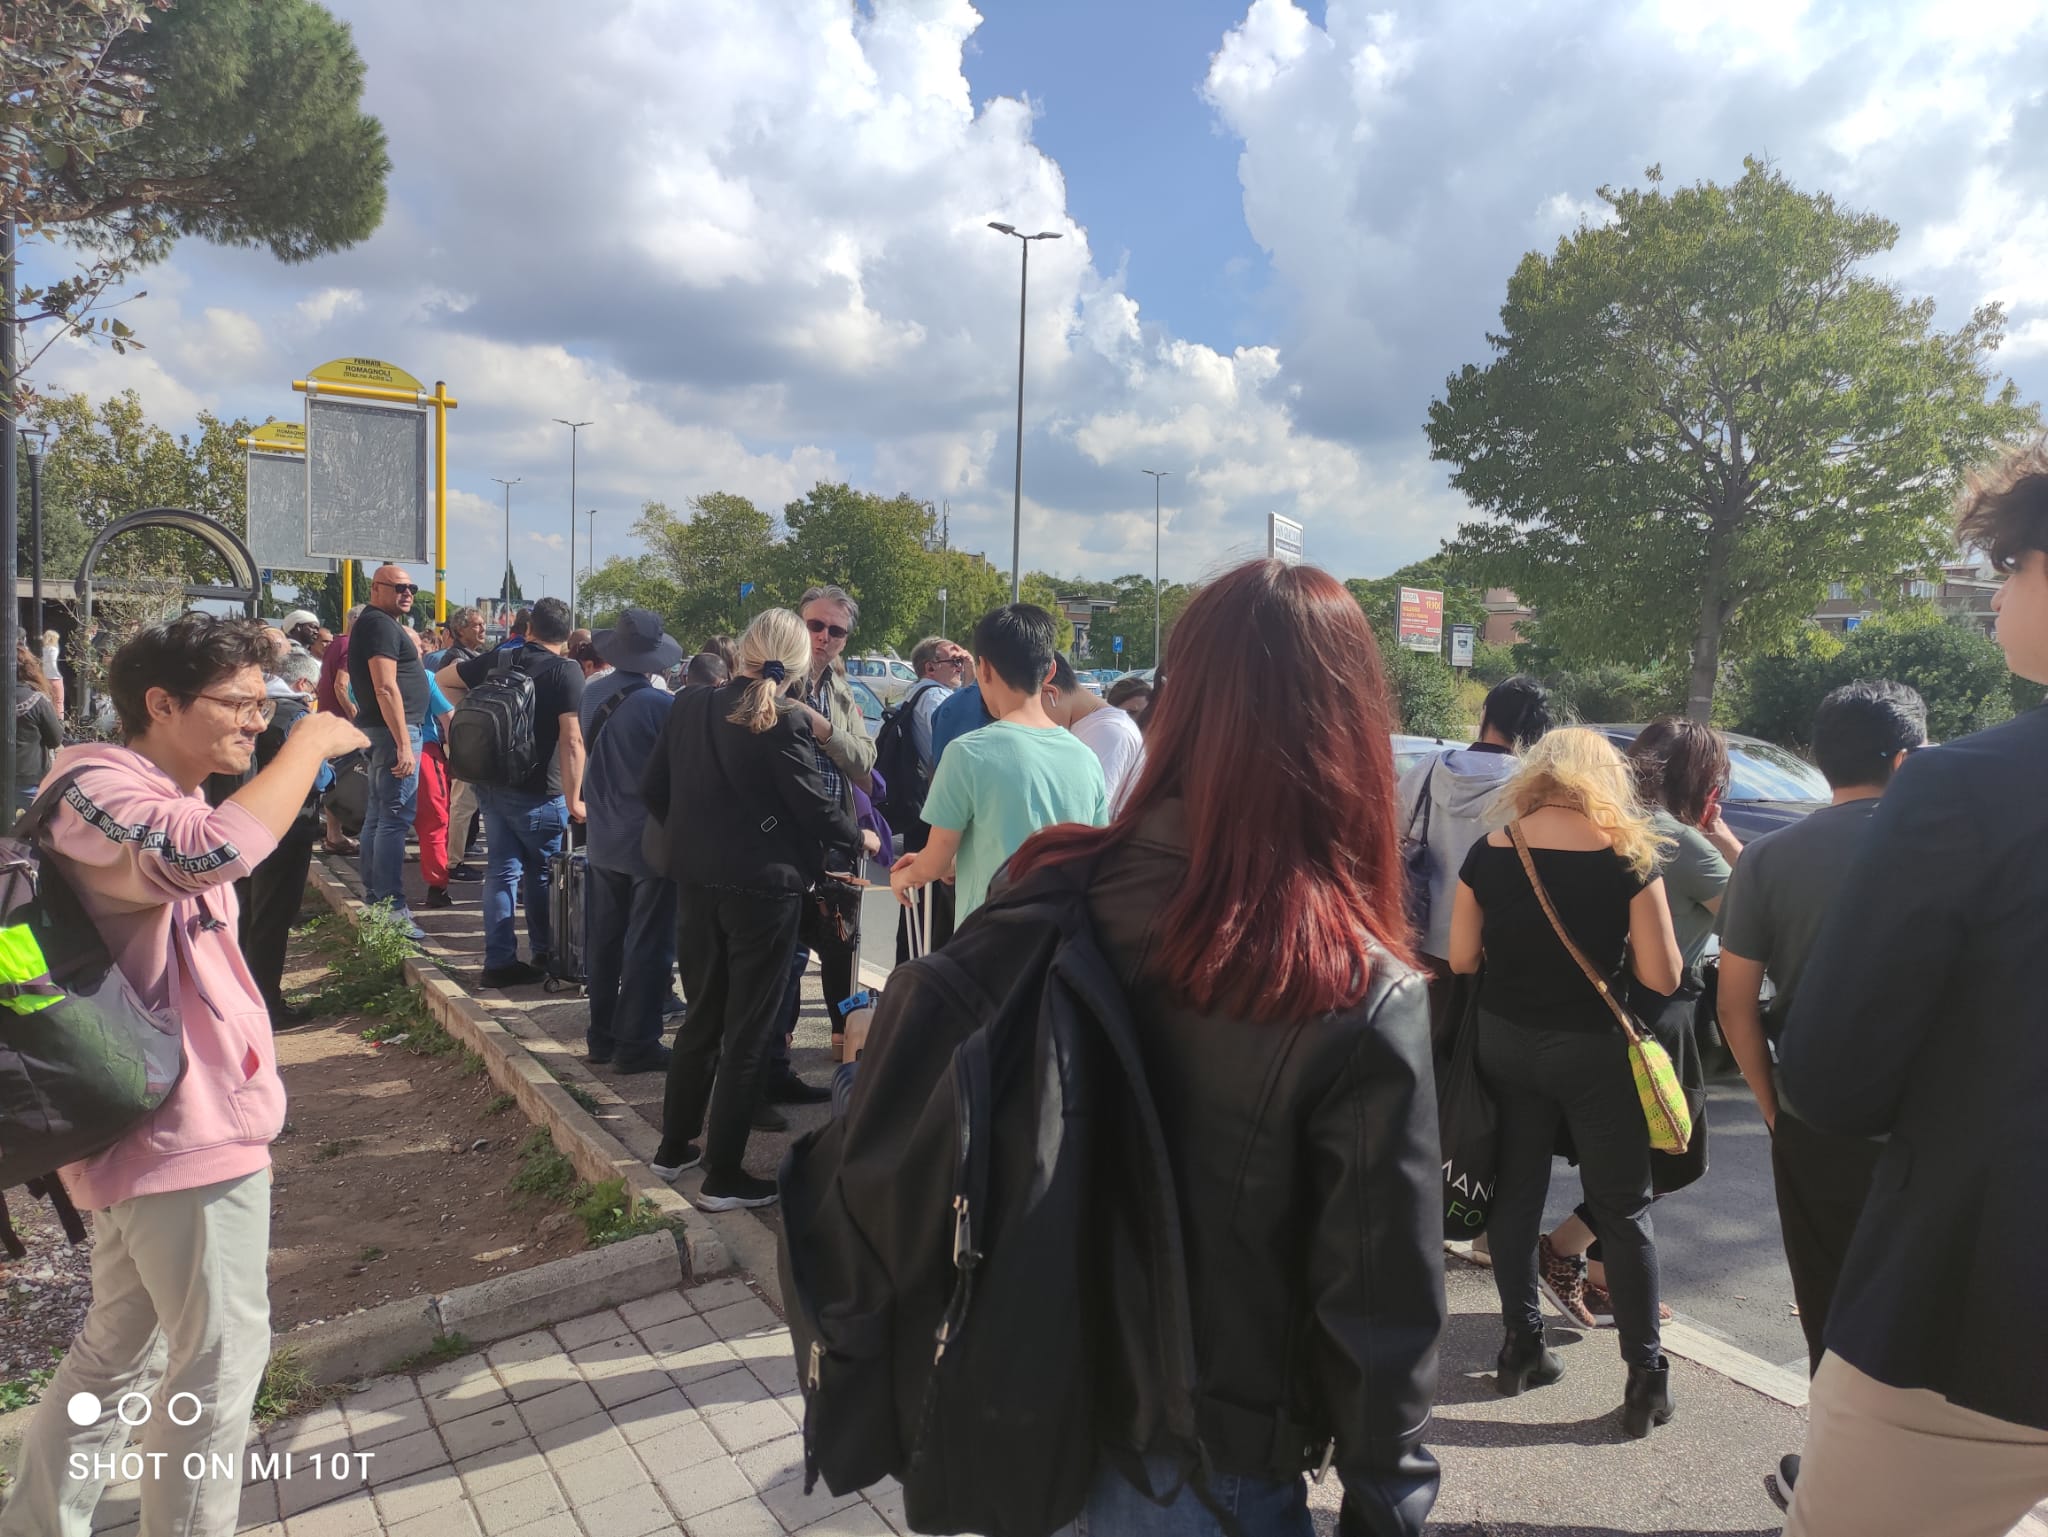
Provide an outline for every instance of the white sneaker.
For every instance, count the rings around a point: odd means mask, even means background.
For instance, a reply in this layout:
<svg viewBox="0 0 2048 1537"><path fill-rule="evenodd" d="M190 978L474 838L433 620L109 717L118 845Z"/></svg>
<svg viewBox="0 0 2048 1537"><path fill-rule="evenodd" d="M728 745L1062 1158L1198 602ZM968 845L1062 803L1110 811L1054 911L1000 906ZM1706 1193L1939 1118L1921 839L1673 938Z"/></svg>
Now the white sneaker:
<svg viewBox="0 0 2048 1537"><path fill-rule="evenodd" d="M682 1161L674 1165L665 1165L657 1161L652 1163L651 1167L656 1176L666 1182L672 1183L685 1171L700 1166L702 1159L701 1151L696 1145L687 1145L683 1152Z"/></svg>

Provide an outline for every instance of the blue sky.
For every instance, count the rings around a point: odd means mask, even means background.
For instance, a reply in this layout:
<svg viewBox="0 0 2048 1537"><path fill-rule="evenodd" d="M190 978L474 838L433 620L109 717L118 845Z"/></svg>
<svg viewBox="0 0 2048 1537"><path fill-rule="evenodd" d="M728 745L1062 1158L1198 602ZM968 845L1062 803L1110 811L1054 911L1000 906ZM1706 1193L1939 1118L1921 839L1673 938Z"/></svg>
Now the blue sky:
<svg viewBox="0 0 2048 1537"><path fill-rule="evenodd" d="M1598 212L1596 187L1637 182L1653 161L1674 181L1736 178L1746 153L1768 154L1794 181L1897 219L1902 238L1874 270L1937 300L1943 325L1996 298L2011 316L2001 362L2035 398L2048 391L2048 85L2048 0L1999 0L1995 15L1927 0L1632 0L1575 9L1459 0L1031 0L687 0L448 0L431 7L330 0L353 27L396 164L386 225L361 247L299 267L187 243L126 312L150 346L136 357L62 346L44 362L44 388L138 389L153 417L177 429L197 412L297 415L289 381L330 356L380 355L453 388L451 585L460 597L495 589L504 549L497 476L517 477L512 555L529 591L567 585L568 418L584 418L579 500L599 509L600 552L620 553L640 504L732 490L775 510L822 478L944 503L958 544L1008 562L1016 368L1016 246L984 228L991 218L1065 234L1033 251L1023 553L1027 567L1104 577L1150 568L1153 507L1143 468L1168 468L1165 574L1191 577L1260 547L1268 510L1303 521L1309 555L1343 576L1380 574L1428 553L1469 513L1428 458L1420 426L1447 373L1479 360L1514 262Z"/></svg>

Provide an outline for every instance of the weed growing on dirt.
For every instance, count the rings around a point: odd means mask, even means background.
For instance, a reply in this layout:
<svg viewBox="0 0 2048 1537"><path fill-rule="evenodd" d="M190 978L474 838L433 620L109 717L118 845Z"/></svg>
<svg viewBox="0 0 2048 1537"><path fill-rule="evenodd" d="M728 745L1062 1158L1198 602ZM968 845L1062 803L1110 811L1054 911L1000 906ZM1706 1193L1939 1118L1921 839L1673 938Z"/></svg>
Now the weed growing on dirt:
<svg viewBox="0 0 2048 1537"><path fill-rule="evenodd" d="M325 1015L355 1012L376 1012L400 987L404 960L421 952L408 933L408 923L385 906L367 908L355 922L323 918L308 927L331 964L326 984L306 1002L315 1013Z"/></svg>
<svg viewBox="0 0 2048 1537"><path fill-rule="evenodd" d="M516 1096L508 1093L501 1093L490 1100L484 1108L484 1114L494 1116L501 1114L515 1106L517 1102Z"/></svg>
<svg viewBox="0 0 2048 1537"><path fill-rule="evenodd" d="M555 1148L546 1129L535 1127L518 1148L519 1167L512 1178L511 1187L515 1192L541 1196L552 1201L568 1198L576 1183L574 1168L569 1159Z"/></svg>
<svg viewBox="0 0 2048 1537"><path fill-rule="evenodd" d="M451 1361L472 1352L475 1347L461 1332L437 1335L427 1348L393 1363L389 1369L392 1373L409 1374Z"/></svg>
<svg viewBox="0 0 2048 1537"><path fill-rule="evenodd" d="M572 1100L587 1113L596 1114L601 1111L601 1104L593 1095L579 1085L563 1081L561 1085Z"/></svg>
<svg viewBox="0 0 2048 1537"><path fill-rule="evenodd" d="M266 1428L280 1420L308 1411L336 1394L336 1390L319 1386L292 1347L286 1347L273 1353L267 1366L254 1403L253 1420L260 1428Z"/></svg>
<svg viewBox="0 0 2048 1537"><path fill-rule="evenodd" d="M396 1045L417 1056L439 1057L463 1050L461 1070L466 1077L482 1070L483 1060L473 1052L467 1051L431 1014L419 997L406 989L398 988L381 995L364 1011L373 1017L373 1022L361 1032L361 1038L370 1043Z"/></svg>
<svg viewBox="0 0 2048 1537"><path fill-rule="evenodd" d="M44 1389L55 1375L56 1362L54 1357L49 1367L28 1372L22 1377L0 1382L0 1414L28 1407L39 1401Z"/></svg>
<svg viewBox="0 0 2048 1537"><path fill-rule="evenodd" d="M385 1252L381 1247L372 1245L363 1247L359 1252L359 1261L366 1264L373 1263L384 1256Z"/></svg>
<svg viewBox="0 0 2048 1537"><path fill-rule="evenodd" d="M643 1197L636 1203L630 1201L622 1177L595 1184L578 1184L570 1195L573 1212L584 1224L587 1239L592 1247L600 1247L649 1233L671 1231L677 1226L675 1219L664 1215L652 1201Z"/></svg>
<svg viewBox="0 0 2048 1537"><path fill-rule="evenodd" d="M327 1161L344 1156L361 1145L361 1138L348 1138L326 1141L318 1144L315 1154L315 1161Z"/></svg>
<svg viewBox="0 0 2048 1537"><path fill-rule="evenodd" d="M458 1069L463 1077L475 1076L483 1072L486 1066L484 1059L474 1050L463 1048Z"/></svg>

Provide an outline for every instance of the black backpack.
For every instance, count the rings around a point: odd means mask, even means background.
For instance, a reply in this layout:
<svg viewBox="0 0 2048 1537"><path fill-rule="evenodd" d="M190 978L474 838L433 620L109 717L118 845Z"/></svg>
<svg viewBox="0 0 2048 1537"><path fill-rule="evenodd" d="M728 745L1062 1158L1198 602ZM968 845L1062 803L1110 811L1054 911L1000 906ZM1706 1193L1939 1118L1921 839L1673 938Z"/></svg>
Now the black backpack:
<svg viewBox="0 0 2048 1537"><path fill-rule="evenodd" d="M522 663L528 653L523 649L504 651L490 675L482 683L470 689L450 717L445 748L450 774L456 779L480 785L520 789L533 774L538 762L535 726L536 689L532 675Z"/></svg>
<svg viewBox="0 0 2048 1537"><path fill-rule="evenodd" d="M991 900L940 951L896 969L876 1016L847 1114L795 1142L781 1165L780 1278L803 1396L806 1492L821 1478L838 1495L894 1475L902 1484L909 1527L924 1532L1046 1537L1080 1512L1105 1453L1145 1488L1140 1453L1167 1453L1206 1505L1206 1461L1196 1433L1192 1330L1174 1181L1122 990L1091 935L1082 865L1043 871Z"/></svg>
<svg viewBox="0 0 2048 1537"><path fill-rule="evenodd" d="M876 769L887 787L880 809L891 826L909 836L922 827L922 812L929 791L930 775L918 754L912 727L916 701L925 689L945 687L934 680L922 680L893 707L886 710L876 737ZM907 846L921 847L921 838Z"/></svg>
<svg viewBox="0 0 2048 1537"><path fill-rule="evenodd" d="M67 796L84 817L105 816L77 791L75 769L48 784L8 837L0 838L0 1192L20 1184L52 1199L75 1243L84 1236L54 1171L105 1150L164 1104L184 1074L185 1062L180 1022L147 1009L135 993L73 889L54 862L42 858L37 839ZM18 1257L22 1250L0 1204L0 1245Z"/></svg>

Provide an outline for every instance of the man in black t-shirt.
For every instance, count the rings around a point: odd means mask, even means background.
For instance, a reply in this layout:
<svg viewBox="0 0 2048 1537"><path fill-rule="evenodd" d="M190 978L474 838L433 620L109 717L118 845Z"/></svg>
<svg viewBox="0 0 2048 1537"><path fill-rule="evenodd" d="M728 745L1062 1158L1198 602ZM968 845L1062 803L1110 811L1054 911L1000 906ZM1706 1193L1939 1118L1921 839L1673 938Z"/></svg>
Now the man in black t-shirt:
<svg viewBox="0 0 2048 1537"><path fill-rule="evenodd" d="M476 878L466 864L474 824L479 818L480 808L475 787L462 780L451 780L448 837L448 862L452 879L466 881ZM474 607L465 606L450 610L446 628L450 638L450 645L440 656L435 671L439 672L491 650L482 613Z"/></svg>
<svg viewBox="0 0 2048 1537"><path fill-rule="evenodd" d="M427 679L416 638L403 622L411 613L418 588L402 565L382 565L374 575L369 602L350 629L347 664L358 724L370 739L369 794L361 836L361 869L367 903L388 903L394 913L412 922L403 880L406 842L415 820L422 727L428 706Z"/></svg>
<svg viewBox="0 0 2048 1537"><path fill-rule="evenodd" d="M478 785L489 848L485 892L485 985L500 987L542 980L551 938L548 898L550 858L561 850L569 821L583 821L582 778L585 751L578 717L585 683L581 667L563 654L573 627L567 604L549 597L532 606L524 647L491 652L442 669L437 678L454 699L481 684L506 660L534 681L534 770L517 786ZM531 963L519 961L514 917L515 894L523 890Z"/></svg>

